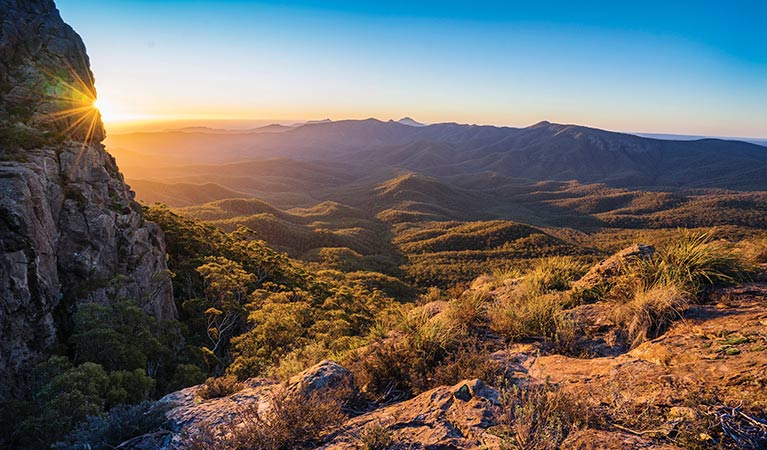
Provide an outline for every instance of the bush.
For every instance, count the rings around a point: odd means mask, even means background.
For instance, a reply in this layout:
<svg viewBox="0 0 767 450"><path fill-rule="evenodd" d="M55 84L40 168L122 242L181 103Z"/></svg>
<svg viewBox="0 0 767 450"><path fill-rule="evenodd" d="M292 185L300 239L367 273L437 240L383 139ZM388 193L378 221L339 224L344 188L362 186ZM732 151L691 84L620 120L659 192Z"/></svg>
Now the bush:
<svg viewBox="0 0 767 450"><path fill-rule="evenodd" d="M225 377L208 378L198 389L196 393L199 398L206 399L220 398L223 397L228 396L242 389L243 385L239 383L236 377L232 376L223 376Z"/></svg>
<svg viewBox="0 0 767 450"><path fill-rule="evenodd" d="M365 391L376 400L385 401L414 395L433 386L432 376L434 369L460 348L461 342L466 338L465 334L442 321L432 320L425 314L417 312L405 315L397 328L398 336L373 343L361 351L349 354L344 364L352 370L358 383L363 386Z"/></svg>
<svg viewBox="0 0 767 450"><path fill-rule="evenodd" d="M143 402L136 405L117 405L105 415L90 416L73 432L68 435L64 440L54 444L53 448L60 450L103 450L112 449L119 444L130 438L144 434L161 426L165 421L165 409L156 406L151 402Z"/></svg>
<svg viewBox="0 0 767 450"><path fill-rule="evenodd" d="M574 430L587 424L588 409L572 395L563 393L558 387L547 385L532 385L522 388L513 385L502 390L497 417L497 426L493 431L503 439L504 448L523 450L551 450L558 449L567 436Z"/></svg>
<svg viewBox="0 0 767 450"><path fill-rule="evenodd" d="M366 426L362 431L359 437L359 450L388 450L392 448L395 443L390 430L385 426L379 423L374 423Z"/></svg>
<svg viewBox="0 0 767 450"><path fill-rule="evenodd" d="M348 387L329 388L318 390L309 395L291 394L284 386L273 391L270 408L261 412L257 406L249 407L239 412L237 421L222 428L217 428L209 424L202 424L198 430L188 432L182 439L182 448L193 450L230 450L238 449L261 450L288 450L308 448L315 448L329 432L340 426L347 417L344 408L351 394Z"/></svg>

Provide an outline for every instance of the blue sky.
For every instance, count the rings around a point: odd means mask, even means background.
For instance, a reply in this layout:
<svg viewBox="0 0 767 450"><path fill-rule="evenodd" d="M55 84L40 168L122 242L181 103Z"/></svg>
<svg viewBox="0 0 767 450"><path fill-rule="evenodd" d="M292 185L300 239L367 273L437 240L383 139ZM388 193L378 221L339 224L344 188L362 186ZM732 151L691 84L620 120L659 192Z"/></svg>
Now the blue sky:
<svg viewBox="0 0 767 450"><path fill-rule="evenodd" d="M531 2L404 2L302 1L298 2L57 0L63 17L81 34L89 50L105 115L114 122L136 119L251 119L276 120L413 117L426 122L452 121L523 126L542 120L590 125L615 130L734 136L767 137L767 40L764 29L767 5L754 1L577 2L565 1Z"/></svg>

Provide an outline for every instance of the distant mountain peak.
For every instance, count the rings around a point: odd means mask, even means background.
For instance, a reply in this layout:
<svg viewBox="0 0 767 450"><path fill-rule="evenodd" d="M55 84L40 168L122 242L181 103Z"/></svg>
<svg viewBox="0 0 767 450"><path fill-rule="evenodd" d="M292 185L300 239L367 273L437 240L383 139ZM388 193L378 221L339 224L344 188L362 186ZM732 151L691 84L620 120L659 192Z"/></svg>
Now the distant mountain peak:
<svg viewBox="0 0 767 450"><path fill-rule="evenodd" d="M299 127L305 125L324 124L334 122L330 119L328 118L320 120L312 120L301 123L298 123L291 126L295 127Z"/></svg>
<svg viewBox="0 0 767 450"><path fill-rule="evenodd" d="M401 124L416 127L421 127L426 126L426 125L415 120L410 117L406 117L399 119L397 122Z"/></svg>

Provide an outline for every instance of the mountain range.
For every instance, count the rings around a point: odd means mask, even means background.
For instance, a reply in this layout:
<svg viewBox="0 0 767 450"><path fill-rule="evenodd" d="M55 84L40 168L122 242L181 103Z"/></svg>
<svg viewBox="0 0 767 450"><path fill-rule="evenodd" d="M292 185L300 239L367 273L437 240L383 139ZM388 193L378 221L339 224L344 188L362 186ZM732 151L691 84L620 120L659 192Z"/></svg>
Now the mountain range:
<svg viewBox="0 0 767 450"><path fill-rule="evenodd" d="M227 163L276 157L306 162L342 165L346 173L361 175L387 168L405 169L440 178L473 175L500 177L518 182L559 181L574 180L583 183L604 183L613 187L665 189L713 188L743 190L767 190L767 149L752 143L719 139L675 140L656 139L580 126L541 122L525 128L518 128L445 123L425 125L406 119L385 122L375 119L309 123L294 127L271 126L239 132L198 129L116 135L110 136L105 143L118 158L129 151L141 157L161 158L169 165ZM132 166L127 157L122 166Z"/></svg>

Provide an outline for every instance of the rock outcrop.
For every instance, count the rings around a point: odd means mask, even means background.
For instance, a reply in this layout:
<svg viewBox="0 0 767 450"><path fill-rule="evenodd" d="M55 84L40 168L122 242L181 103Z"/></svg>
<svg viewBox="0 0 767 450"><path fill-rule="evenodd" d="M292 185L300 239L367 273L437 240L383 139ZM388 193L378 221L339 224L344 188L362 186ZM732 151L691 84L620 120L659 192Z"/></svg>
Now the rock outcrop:
<svg viewBox="0 0 767 450"><path fill-rule="evenodd" d="M0 391L0 401L16 394L30 365L66 336L72 312L83 302L107 303L125 299L134 300L158 319L175 318L176 314L165 258L164 236L154 223L144 221L141 209L122 177L114 160L100 143L104 135L100 115L93 105L95 90L83 43L74 31L62 21L52 0L0 0L0 303Z"/></svg>
<svg viewBox="0 0 767 450"><path fill-rule="evenodd" d="M634 262L650 258L655 254L655 250L653 246L637 244L626 248L593 266L584 276L573 284L572 288L574 291L587 292L602 289L609 285L615 278L621 274L625 266Z"/></svg>

